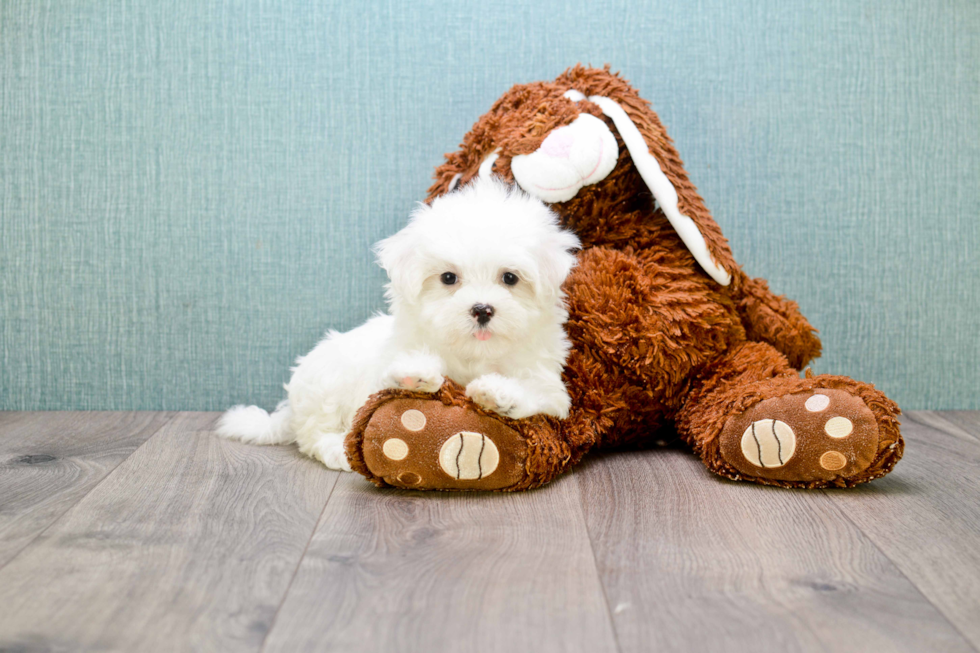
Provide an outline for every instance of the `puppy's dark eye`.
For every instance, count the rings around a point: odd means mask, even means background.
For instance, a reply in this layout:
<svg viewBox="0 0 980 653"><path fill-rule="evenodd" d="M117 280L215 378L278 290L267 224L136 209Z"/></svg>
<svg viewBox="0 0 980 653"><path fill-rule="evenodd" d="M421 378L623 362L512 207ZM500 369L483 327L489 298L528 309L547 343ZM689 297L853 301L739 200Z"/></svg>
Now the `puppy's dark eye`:
<svg viewBox="0 0 980 653"><path fill-rule="evenodd" d="M457 281L457 274L450 272L444 272L440 278L442 283L449 286L454 285Z"/></svg>
<svg viewBox="0 0 980 653"><path fill-rule="evenodd" d="M503 282L507 285L512 286L516 285L519 281L519 277L515 274L511 272L505 272L502 277Z"/></svg>

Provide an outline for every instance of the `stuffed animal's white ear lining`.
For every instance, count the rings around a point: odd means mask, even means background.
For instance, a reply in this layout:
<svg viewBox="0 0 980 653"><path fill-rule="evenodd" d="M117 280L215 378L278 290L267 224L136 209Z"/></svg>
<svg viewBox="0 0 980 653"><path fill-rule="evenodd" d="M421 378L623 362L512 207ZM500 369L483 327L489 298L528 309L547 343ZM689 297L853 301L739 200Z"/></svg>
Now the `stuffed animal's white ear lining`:
<svg viewBox="0 0 980 653"><path fill-rule="evenodd" d="M730 285L731 275L714 261L701 232L691 218L680 213L678 206L678 198L676 190L662 170L636 126L619 104L608 98L600 96L592 96L587 99L599 107L613 122L620 134L641 176L654 195L655 200L675 230L699 264L715 281L724 286ZM570 90L563 96L576 102L586 98L581 92Z"/></svg>
<svg viewBox="0 0 980 653"><path fill-rule="evenodd" d="M497 148L483 160L478 170L478 176L485 179L491 175L493 166L495 162L499 157L499 148Z"/></svg>
<svg viewBox="0 0 980 653"><path fill-rule="evenodd" d="M701 266L719 284L727 286L731 280L730 274L714 262L703 236L691 218L680 213L678 206L678 198L676 190L662 170L639 131L624 110L613 100L599 96L593 96L588 99L598 105L605 115L611 118L624 141L638 170L655 197L668 220Z"/></svg>

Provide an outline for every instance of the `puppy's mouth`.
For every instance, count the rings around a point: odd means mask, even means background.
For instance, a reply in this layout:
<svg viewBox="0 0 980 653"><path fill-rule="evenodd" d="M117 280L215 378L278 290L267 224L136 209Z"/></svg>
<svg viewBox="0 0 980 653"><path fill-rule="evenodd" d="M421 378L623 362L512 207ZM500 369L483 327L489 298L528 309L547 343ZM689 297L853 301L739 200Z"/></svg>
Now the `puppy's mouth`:
<svg viewBox="0 0 980 653"><path fill-rule="evenodd" d="M482 327L479 327L474 334L475 338L481 341L488 341L493 337L493 333L486 328Z"/></svg>

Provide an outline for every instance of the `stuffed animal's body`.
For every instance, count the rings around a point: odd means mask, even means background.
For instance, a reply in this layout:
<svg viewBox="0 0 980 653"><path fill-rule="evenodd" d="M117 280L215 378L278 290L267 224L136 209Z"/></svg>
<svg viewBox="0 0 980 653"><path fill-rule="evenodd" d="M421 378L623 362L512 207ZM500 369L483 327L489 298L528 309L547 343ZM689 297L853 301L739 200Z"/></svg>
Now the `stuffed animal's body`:
<svg viewBox="0 0 980 653"><path fill-rule="evenodd" d="M554 81L515 86L484 115L436 173L430 201L481 175L497 175L548 202L583 242L578 265L566 283L572 351L564 373L573 408L565 421L540 416L512 421L470 403L457 385L447 382L435 395L389 390L373 396L361 411L346 444L352 467L380 485L422 489L526 489L551 480L594 447L648 446L677 432L713 471L733 479L796 487L849 486L887 474L903 454L895 404L872 386L845 377L822 375L800 378L799 369L820 353L820 342L794 302L772 295L765 281L748 277L735 262L727 243L684 170L680 158L655 113L624 80L608 71L574 67ZM394 436L407 443L410 454L396 461L384 456L383 443Z"/></svg>

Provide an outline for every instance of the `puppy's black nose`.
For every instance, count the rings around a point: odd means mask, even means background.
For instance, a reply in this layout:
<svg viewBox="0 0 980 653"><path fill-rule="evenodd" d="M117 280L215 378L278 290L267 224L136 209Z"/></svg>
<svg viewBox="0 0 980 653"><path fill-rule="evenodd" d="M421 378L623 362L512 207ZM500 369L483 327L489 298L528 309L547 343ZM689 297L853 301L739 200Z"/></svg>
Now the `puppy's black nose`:
<svg viewBox="0 0 980 653"><path fill-rule="evenodd" d="M490 320L494 314L494 309L491 305L485 304L475 304L471 309L471 313L480 325L486 325Z"/></svg>

